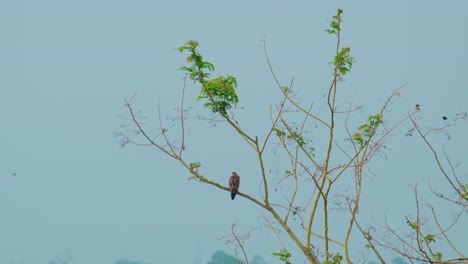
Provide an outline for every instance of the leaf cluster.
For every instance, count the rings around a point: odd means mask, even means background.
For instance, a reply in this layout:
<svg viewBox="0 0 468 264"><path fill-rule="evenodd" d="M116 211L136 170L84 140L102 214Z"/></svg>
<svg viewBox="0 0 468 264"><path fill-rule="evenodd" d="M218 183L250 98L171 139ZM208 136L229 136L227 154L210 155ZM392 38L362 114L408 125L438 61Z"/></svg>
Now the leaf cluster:
<svg viewBox="0 0 468 264"><path fill-rule="evenodd" d="M441 263L443 258L442 255L442 253L440 252L436 252L432 254L433 260L436 262Z"/></svg>
<svg viewBox="0 0 468 264"><path fill-rule="evenodd" d="M201 81L206 78L209 78L209 72L206 72L203 70L214 71L214 65L206 61L204 61L202 55L198 52L197 48L200 44L196 41L192 40L188 40L184 45L178 48L178 51L181 52L188 51L190 55L186 59L187 63L191 63L190 67L182 66L180 69L188 74L190 78L195 81Z"/></svg>
<svg viewBox="0 0 468 264"><path fill-rule="evenodd" d="M286 264L290 264L290 258L292 255L286 249L282 249L280 252L272 252L273 256L277 257Z"/></svg>
<svg viewBox="0 0 468 264"><path fill-rule="evenodd" d="M236 105L239 101L238 97L235 90L237 86L237 82L235 77L229 75L226 77L220 76L212 80L206 82L204 88L203 86L200 94L197 99L197 101L204 99L209 100L203 105L207 108L211 109L214 113L218 112L223 115L227 115L227 110L232 108L233 104Z"/></svg>
<svg viewBox="0 0 468 264"><path fill-rule="evenodd" d="M330 28L325 30L327 33L337 35L341 30L340 23L341 25L343 11L342 9L338 9L338 11L336 15L334 15L332 20L330 23Z"/></svg>
<svg viewBox="0 0 468 264"><path fill-rule="evenodd" d="M468 184L466 184L463 186L464 192L463 194L462 192L461 198L467 201L468 201Z"/></svg>
<svg viewBox="0 0 468 264"><path fill-rule="evenodd" d="M227 115L227 110L236 105L239 101L237 94L236 95L237 82L235 77L230 75L226 76L220 76L210 80L210 72L214 71L215 69L213 64L204 60L202 55L197 51L198 42L193 40L189 40L182 46L177 49L181 52L189 51L189 55L186 60L190 65L181 67L180 70L184 71L189 76L191 80L198 82L202 85L199 96L197 97L197 101L206 100L204 107L209 109L214 113L219 113L224 116Z"/></svg>
<svg viewBox="0 0 468 264"><path fill-rule="evenodd" d="M343 256L339 253L335 253L337 254L332 254L331 259L332 260L324 261L323 264L340 264L343 259Z"/></svg>
<svg viewBox="0 0 468 264"><path fill-rule="evenodd" d="M352 48L345 47L339 50L337 46L337 52L333 60L329 64L334 66L334 74L338 74L342 76L346 75L351 69L354 61L354 58L350 54ZM331 20L328 30L326 28L326 32L330 34L338 36L338 44L340 41L340 37L342 17L343 11L340 9L338 9L337 14L333 16L332 22Z"/></svg>
<svg viewBox="0 0 468 264"><path fill-rule="evenodd" d="M368 118L368 122L358 127L358 132L353 135L353 140L361 146L369 140L375 133L379 125L382 124L383 120L383 115L379 113L379 114L369 116Z"/></svg>
<svg viewBox="0 0 468 264"><path fill-rule="evenodd" d="M310 145L311 144L307 145L311 141L304 137L301 133L293 131L290 131L290 133L287 133L283 130L277 127L275 127L271 130L275 132L276 136L280 138L282 140L286 140L284 139L290 140L294 142L301 148L304 150L306 150L308 154L314 157L315 157L315 147L314 147ZM310 147L306 147L306 145L309 146Z"/></svg>
<svg viewBox="0 0 468 264"><path fill-rule="evenodd" d="M352 48L347 47L343 48L342 48L340 52L338 52L334 59L330 64L334 65L335 72L340 74L342 76L346 75L351 69L354 61L354 58L350 55L351 49Z"/></svg>

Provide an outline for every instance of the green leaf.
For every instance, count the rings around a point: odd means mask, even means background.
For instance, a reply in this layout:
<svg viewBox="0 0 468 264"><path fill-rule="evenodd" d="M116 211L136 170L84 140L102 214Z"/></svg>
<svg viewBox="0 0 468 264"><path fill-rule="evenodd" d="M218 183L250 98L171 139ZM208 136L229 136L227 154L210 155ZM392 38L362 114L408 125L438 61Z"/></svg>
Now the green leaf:
<svg viewBox="0 0 468 264"><path fill-rule="evenodd" d="M282 261L286 263L290 263L289 259L292 255L285 249L281 249L280 252L272 252L273 256L277 257Z"/></svg>
<svg viewBox="0 0 468 264"><path fill-rule="evenodd" d="M190 163L189 165L192 169L196 169L201 167L201 163L199 162L193 162L195 163Z"/></svg>
<svg viewBox="0 0 468 264"><path fill-rule="evenodd" d="M283 137L287 134L285 132L275 127L274 129L273 127L273 131L275 131L277 136L279 137Z"/></svg>
<svg viewBox="0 0 468 264"><path fill-rule="evenodd" d="M203 60L203 56L198 53L197 48L199 44L193 40L189 40L182 46L177 49L181 52L188 51L189 55L185 60L191 65L179 67L181 68L179 69L189 75L192 80L201 84L200 94L196 99L196 101L206 100L204 107L209 109L214 113L219 113L222 115L227 115L227 110L238 104L239 100L235 90L237 86L237 82L236 78L230 75L226 76L220 76L209 81L210 73L216 69L212 63Z"/></svg>
<svg viewBox="0 0 468 264"><path fill-rule="evenodd" d="M411 229L416 230L418 230L418 226L416 222L413 222L407 221L408 226L412 227L411 228Z"/></svg>
<svg viewBox="0 0 468 264"><path fill-rule="evenodd" d="M363 140L362 135L359 133L355 133L353 136L353 140L357 143L362 146L364 141Z"/></svg>
<svg viewBox="0 0 468 264"><path fill-rule="evenodd" d="M373 239L373 238L369 231L364 231L364 235L367 241L368 240L369 241Z"/></svg>
<svg viewBox="0 0 468 264"><path fill-rule="evenodd" d="M288 93L290 90L291 89L287 86L281 86L280 88L284 93Z"/></svg>
<svg viewBox="0 0 468 264"><path fill-rule="evenodd" d="M468 192L466 192L461 195L462 199L466 200L467 202L468 200Z"/></svg>
<svg viewBox="0 0 468 264"><path fill-rule="evenodd" d="M437 252L433 254L432 253L433 260L436 262L442 262L442 254L443 253Z"/></svg>
<svg viewBox="0 0 468 264"><path fill-rule="evenodd" d="M228 75L227 77L221 76L212 80L206 82L204 86L201 91L200 97L209 100L205 103L205 107L209 108L214 113L218 112L226 116L228 109L232 108L232 106L237 104L239 100L235 90L237 86L237 82L234 76Z"/></svg>
<svg viewBox="0 0 468 264"><path fill-rule="evenodd" d="M425 236L424 239L425 241L429 243L434 242L435 242L435 235L431 234L429 234Z"/></svg>
<svg viewBox="0 0 468 264"><path fill-rule="evenodd" d="M332 34L338 34L341 30L340 26L341 24L342 17L341 16L343 12L341 9L338 9L337 14L333 16L333 18L331 22L330 21L329 29L326 30L327 33Z"/></svg>

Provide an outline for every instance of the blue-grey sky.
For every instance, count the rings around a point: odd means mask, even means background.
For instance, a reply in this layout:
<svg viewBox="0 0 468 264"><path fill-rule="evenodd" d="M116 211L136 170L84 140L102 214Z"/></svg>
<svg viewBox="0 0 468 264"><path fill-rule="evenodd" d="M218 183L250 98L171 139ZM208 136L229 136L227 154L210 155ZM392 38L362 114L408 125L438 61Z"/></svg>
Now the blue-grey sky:
<svg viewBox="0 0 468 264"><path fill-rule="evenodd" d="M2 122L0 135L0 263L47 263L61 252L69 250L74 263L112 263L120 258L136 259L151 263L193 263L197 255L204 261L219 248L231 253L233 249L218 238L228 234L235 219L241 232L261 224L259 209L239 198L232 202L227 193L187 180L188 175L178 164L153 149L131 146L122 149L113 134L124 121L117 117L127 115L122 99L135 95L134 106L146 114L148 127L156 128L158 100L168 126L180 99L183 74L177 70L184 62L184 56L173 50L189 39L199 40L205 58L215 64L219 74L234 74L238 79L241 104L245 108L238 118L247 131L260 136L269 122L269 105L277 103L280 97L265 61L261 39L267 41L270 58L281 82L287 84L294 76L296 88L307 95L304 99L320 100L330 80L330 68L327 64L333 54L333 39L324 32L337 7L344 9L343 44L351 46L356 62L350 75L342 85L345 95L357 94L356 102L365 106L363 114L372 114L393 90L407 83L387 115L395 122L413 109L415 104L421 104L421 122L426 126L443 126L442 116L451 116L466 110L468 94L465 78L468 58L468 3L462 0L452 1L166 1L83 0L77 1L47 0L41 1L0 1L0 115ZM429 152L417 138L404 138L405 126L389 141L389 150L372 164L373 174L368 180L370 185L364 196L373 201L378 197L383 199L379 203L365 202L375 219L382 219L385 211L402 218L414 209L411 185L419 181L427 187L427 176L435 183L439 175ZM224 183L232 170L237 170L242 177L242 190L258 196L258 182L255 158L224 126L216 130L208 123L197 123L193 119L188 134L189 159L201 161L206 176ZM436 146L444 145L454 161L460 161L459 174L466 175L466 145L467 123L461 122L451 131L452 141L434 138ZM270 253L281 246L268 232L258 231L246 248L251 255L260 254L271 261ZM459 243L468 226L463 222L453 235ZM194 104L195 86L189 86L188 104ZM461 249L468 252L467 244Z"/></svg>

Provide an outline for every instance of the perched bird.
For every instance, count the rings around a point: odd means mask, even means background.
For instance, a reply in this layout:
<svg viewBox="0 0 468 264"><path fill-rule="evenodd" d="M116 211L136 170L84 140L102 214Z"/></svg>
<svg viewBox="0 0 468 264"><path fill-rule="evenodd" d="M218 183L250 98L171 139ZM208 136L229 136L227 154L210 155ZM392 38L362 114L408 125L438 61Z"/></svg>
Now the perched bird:
<svg viewBox="0 0 468 264"><path fill-rule="evenodd" d="M240 177L236 172L232 172L232 174L229 180L229 185L231 193L231 198L233 201L238 191L240 183Z"/></svg>

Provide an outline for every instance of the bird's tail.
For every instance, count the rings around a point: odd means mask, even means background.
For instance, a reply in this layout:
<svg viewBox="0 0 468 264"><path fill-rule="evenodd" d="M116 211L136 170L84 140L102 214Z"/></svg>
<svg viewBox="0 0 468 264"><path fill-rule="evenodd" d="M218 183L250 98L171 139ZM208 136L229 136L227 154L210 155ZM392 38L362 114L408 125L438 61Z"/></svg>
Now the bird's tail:
<svg viewBox="0 0 468 264"><path fill-rule="evenodd" d="M237 193L237 189L233 189L231 192L231 200L235 200L234 199Z"/></svg>

